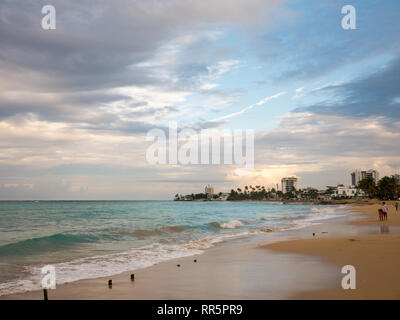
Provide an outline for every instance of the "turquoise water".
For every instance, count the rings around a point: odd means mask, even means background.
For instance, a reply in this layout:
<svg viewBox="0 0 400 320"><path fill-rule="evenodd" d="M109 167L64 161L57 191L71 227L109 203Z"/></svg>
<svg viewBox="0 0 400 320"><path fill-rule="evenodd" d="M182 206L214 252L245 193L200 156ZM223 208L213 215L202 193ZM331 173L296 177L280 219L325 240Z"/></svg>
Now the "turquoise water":
<svg viewBox="0 0 400 320"><path fill-rule="evenodd" d="M40 268L50 263L56 267L57 283L63 283L86 278L92 278L120 273L124 271L145 267L169 259L202 253L206 249L221 241L266 232L300 228L338 215L333 207L237 202L189 202L155 201L1 201L0 205L0 295L40 288Z"/></svg>

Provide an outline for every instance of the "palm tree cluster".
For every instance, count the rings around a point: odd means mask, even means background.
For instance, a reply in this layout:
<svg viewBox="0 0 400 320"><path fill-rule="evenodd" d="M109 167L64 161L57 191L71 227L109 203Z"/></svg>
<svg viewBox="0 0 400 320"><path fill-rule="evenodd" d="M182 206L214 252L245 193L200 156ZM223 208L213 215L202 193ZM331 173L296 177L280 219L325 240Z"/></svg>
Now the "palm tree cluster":
<svg viewBox="0 0 400 320"><path fill-rule="evenodd" d="M275 199L280 191L276 192L277 191L273 188L269 190L267 190L264 186L258 186L260 185L255 186L249 185L251 186L245 186L243 190L240 188L235 189L237 190L232 189L229 194L228 199L229 200L258 200Z"/></svg>
<svg viewBox="0 0 400 320"><path fill-rule="evenodd" d="M274 188L270 189L267 189L263 186L253 186L245 186L243 190L241 188L233 189L230 192L227 200L274 200L278 199L285 200L299 199L306 200L314 200L318 198L318 189L310 189L310 188L302 190L300 189L298 190L294 189L290 192L284 193L282 191L278 191Z"/></svg>
<svg viewBox="0 0 400 320"><path fill-rule="evenodd" d="M365 192L368 197L372 198L376 197L382 200L388 200L397 199L399 195L397 194L400 192L400 188L396 180L392 177L385 176L376 183L374 179L370 177L364 179L359 182L357 187Z"/></svg>

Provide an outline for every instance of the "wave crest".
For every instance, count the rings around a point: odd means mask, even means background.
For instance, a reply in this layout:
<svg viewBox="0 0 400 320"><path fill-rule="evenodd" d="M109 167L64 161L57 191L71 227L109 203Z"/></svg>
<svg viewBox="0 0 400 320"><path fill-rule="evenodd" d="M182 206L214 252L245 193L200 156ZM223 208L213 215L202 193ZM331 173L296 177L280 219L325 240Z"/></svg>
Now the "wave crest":
<svg viewBox="0 0 400 320"><path fill-rule="evenodd" d="M58 250L82 243L94 242L98 240L98 237L94 235L78 234L69 234L60 233L42 237L28 239L17 242L4 245L0 247L0 256L15 256L22 255L33 254L37 252L49 252Z"/></svg>
<svg viewBox="0 0 400 320"><path fill-rule="evenodd" d="M239 220L229 220L228 222L224 223L223 223L219 226L223 229L234 229L242 227L244 224Z"/></svg>
<svg viewBox="0 0 400 320"><path fill-rule="evenodd" d="M161 235L167 233L177 233L185 231L187 229L184 227L179 225L175 225L173 226L164 226L153 229L136 229L133 231L133 235L141 239L148 237Z"/></svg>

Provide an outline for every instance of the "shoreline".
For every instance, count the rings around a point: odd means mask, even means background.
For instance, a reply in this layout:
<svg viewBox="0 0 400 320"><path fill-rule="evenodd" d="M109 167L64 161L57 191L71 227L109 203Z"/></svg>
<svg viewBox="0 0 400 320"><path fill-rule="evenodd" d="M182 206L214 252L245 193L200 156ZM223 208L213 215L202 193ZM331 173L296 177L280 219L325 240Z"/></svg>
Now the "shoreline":
<svg viewBox="0 0 400 320"><path fill-rule="evenodd" d="M364 211L375 205L366 205L349 208L347 217L324 220L318 225L308 226L302 229L279 232L272 232L267 235L250 236L244 243L241 238L225 241L205 250L202 254L169 260L146 268L107 277L79 280L74 282L58 285L56 290L49 290L49 299L194 299L336 299L359 298L359 295L349 294L345 296L334 287L338 285L342 276L336 262L322 254L320 247L325 248L329 239L329 245L335 247L338 243L343 247L343 239L359 237L375 237L376 246L382 246L382 239L373 217ZM1 296L0 300L9 299L43 299L43 294L40 290ZM400 219L392 220L389 215L388 225L394 230L400 226ZM391 248L399 248L400 238L396 236L388 242ZM301 251L302 247L306 247L302 241L312 241L313 245L310 251ZM400 299L397 291L384 296L395 299ZM107 288L108 279L114 280L112 289ZM135 281L130 281L130 273L135 273ZM381 262L385 265L387 256L383 255ZM364 241L356 241L350 243L364 243ZM311 234L316 233L316 238ZM397 268L397 264L392 264Z"/></svg>
<svg viewBox="0 0 400 320"><path fill-rule="evenodd" d="M361 198L359 199L348 199L326 200L286 200L282 199L276 200L272 199L264 200L254 200L250 199L242 200L220 200L216 199L212 200L199 199L191 200L172 200L170 201L183 202L237 202L260 203L283 204L287 204L310 205L360 205L379 204L381 201L377 199L366 199Z"/></svg>

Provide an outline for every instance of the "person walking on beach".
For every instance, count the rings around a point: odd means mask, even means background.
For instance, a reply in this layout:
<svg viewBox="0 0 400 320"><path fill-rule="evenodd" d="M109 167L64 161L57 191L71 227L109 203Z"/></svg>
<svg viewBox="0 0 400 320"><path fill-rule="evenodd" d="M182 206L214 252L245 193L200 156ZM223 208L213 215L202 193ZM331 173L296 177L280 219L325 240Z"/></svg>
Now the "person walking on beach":
<svg viewBox="0 0 400 320"><path fill-rule="evenodd" d="M395 203L395 207L396 215L398 212L399 205L398 202Z"/></svg>
<svg viewBox="0 0 400 320"><path fill-rule="evenodd" d="M388 207L387 206L385 202L382 203L382 204L383 220L387 220Z"/></svg>

